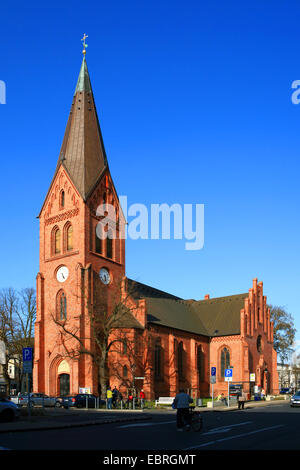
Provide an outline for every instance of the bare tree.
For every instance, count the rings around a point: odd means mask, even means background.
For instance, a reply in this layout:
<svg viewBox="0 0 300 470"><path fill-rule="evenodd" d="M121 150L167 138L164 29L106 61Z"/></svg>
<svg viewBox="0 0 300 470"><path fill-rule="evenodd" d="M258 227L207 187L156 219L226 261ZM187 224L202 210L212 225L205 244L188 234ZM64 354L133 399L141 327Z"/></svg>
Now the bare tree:
<svg viewBox="0 0 300 470"><path fill-rule="evenodd" d="M280 357L282 364L287 361L290 355L293 351L292 347L295 339L296 330L294 326L294 320L291 314L286 311L284 307L273 306L269 305L271 321L273 321L274 327L274 348Z"/></svg>
<svg viewBox="0 0 300 470"><path fill-rule="evenodd" d="M111 359L109 364L111 376L116 378L126 389L136 389L136 377L144 377L143 386L148 385L151 380L151 374L153 370L153 362L155 349L155 337L149 329L136 329L133 331L129 331L124 329L118 331L118 340L112 349Z"/></svg>
<svg viewBox="0 0 300 470"><path fill-rule="evenodd" d="M98 372L98 382L100 386L102 398L106 398L106 394L109 377L108 362L108 356L116 344L120 342L120 335L117 333L122 329L130 328L137 323L133 316L133 312L136 307L132 303L129 307L130 292L124 293L121 283L115 288L114 295L112 295L109 309L106 297L103 294L103 287L97 276L94 281L94 295L92 300L85 292L81 292L81 295L84 300L87 314L90 336L84 337L81 336L80 327L74 325L70 319L59 319L54 311L51 314L52 319L59 328L62 334L62 340L65 351L65 356L72 359L79 358L85 355L89 356L96 367ZM85 346L90 342L90 347Z"/></svg>
<svg viewBox="0 0 300 470"><path fill-rule="evenodd" d="M24 289L19 292L12 288L4 289L0 292L0 339L5 343L5 363L3 366L3 375L9 387L11 381L9 373L9 364L14 363L18 374L17 380L19 389L22 382L22 349L25 347L33 347L34 328L34 324L36 317L36 303L35 290L31 288Z"/></svg>

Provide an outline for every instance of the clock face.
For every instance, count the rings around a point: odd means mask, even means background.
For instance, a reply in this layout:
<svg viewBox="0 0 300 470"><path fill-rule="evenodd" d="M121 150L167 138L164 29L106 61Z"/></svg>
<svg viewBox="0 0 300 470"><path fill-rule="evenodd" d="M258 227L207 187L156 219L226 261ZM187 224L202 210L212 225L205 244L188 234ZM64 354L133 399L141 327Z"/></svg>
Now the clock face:
<svg viewBox="0 0 300 470"><path fill-rule="evenodd" d="M110 283L110 275L107 269L105 268L101 268L99 274L100 279L102 282L102 283L106 285Z"/></svg>
<svg viewBox="0 0 300 470"><path fill-rule="evenodd" d="M58 281L61 282L61 283L66 281L69 275L69 271L67 267L65 266L61 266L57 271L57 272L56 276Z"/></svg>

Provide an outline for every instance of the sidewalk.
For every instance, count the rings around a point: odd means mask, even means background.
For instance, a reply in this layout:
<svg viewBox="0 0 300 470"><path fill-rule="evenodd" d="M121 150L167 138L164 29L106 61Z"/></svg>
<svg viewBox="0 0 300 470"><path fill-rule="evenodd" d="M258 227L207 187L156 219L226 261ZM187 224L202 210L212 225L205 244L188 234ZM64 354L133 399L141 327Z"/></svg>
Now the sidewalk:
<svg viewBox="0 0 300 470"><path fill-rule="evenodd" d="M112 423L141 421L152 420L151 414L160 412L173 413L177 412L170 407L169 409L163 409L127 410L111 410L102 409L98 410L92 409L76 409L72 408L68 410L53 408L38 408L34 409L33 413L39 412L44 414L36 416L22 416L18 419L12 422L0 422L0 433L15 432L20 432L56 429L95 425L103 425ZM238 411L238 404L228 406L222 406L218 405L213 408L201 407L196 407L196 411L207 412L215 412ZM271 406L286 403L284 400L275 400L271 401L245 402L245 410L252 408Z"/></svg>
<svg viewBox="0 0 300 470"><path fill-rule="evenodd" d="M244 407L245 411L247 409L259 407L275 406L279 404L282 404L287 402L287 400L272 400L268 401L264 400L262 401L246 401ZM238 412L238 406L237 401L236 403L229 406L218 405L213 408L196 408L197 410L202 411L233 411L237 410Z"/></svg>

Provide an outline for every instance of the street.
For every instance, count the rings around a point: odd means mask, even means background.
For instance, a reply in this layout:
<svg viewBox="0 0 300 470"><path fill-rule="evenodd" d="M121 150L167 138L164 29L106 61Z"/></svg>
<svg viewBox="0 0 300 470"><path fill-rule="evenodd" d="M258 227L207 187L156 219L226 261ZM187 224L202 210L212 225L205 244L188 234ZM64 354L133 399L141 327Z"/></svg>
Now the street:
<svg viewBox="0 0 300 470"><path fill-rule="evenodd" d="M239 411L217 412L203 412L204 427L202 432L178 432L176 428L176 413L172 411L144 411L151 414L152 419L147 421L109 424L40 431L5 433L0 435L0 447L16 450L147 450L163 450L189 452L204 450L300 450L300 408L291 408L288 402L283 402L279 404L247 409Z"/></svg>

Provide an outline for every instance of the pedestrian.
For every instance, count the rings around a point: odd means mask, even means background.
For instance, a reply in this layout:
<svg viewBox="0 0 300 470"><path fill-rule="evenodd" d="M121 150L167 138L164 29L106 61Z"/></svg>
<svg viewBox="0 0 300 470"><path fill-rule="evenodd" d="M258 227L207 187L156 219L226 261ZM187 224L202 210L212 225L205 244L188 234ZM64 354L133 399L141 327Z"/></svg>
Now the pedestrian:
<svg viewBox="0 0 300 470"><path fill-rule="evenodd" d="M262 387L261 394L261 399L264 400L265 398L265 391Z"/></svg>
<svg viewBox="0 0 300 470"><path fill-rule="evenodd" d="M223 402L225 406L226 405L227 407L227 401L225 395L224 397L224 393L222 393L217 396L217 400Z"/></svg>
<svg viewBox="0 0 300 470"><path fill-rule="evenodd" d="M186 393L185 393L183 389L180 389L173 402L173 407L178 410L177 411L177 430L182 432L185 425L189 426L188 422L189 412L189 407L190 403L193 403L193 399Z"/></svg>
<svg viewBox="0 0 300 470"><path fill-rule="evenodd" d="M143 388L140 392L140 404L142 410L144 408L145 394Z"/></svg>
<svg viewBox="0 0 300 470"><path fill-rule="evenodd" d="M112 409L112 399L113 395L110 387L108 387L107 392L107 407L108 409Z"/></svg>
<svg viewBox="0 0 300 470"><path fill-rule="evenodd" d="M237 397L238 399L238 409L244 409L244 404L246 400L246 396L244 392L242 391L244 390L240 390Z"/></svg>
<svg viewBox="0 0 300 470"><path fill-rule="evenodd" d="M118 390L118 394L117 398L118 406L119 404L122 409L123 405L123 397L122 393Z"/></svg>
<svg viewBox="0 0 300 470"><path fill-rule="evenodd" d="M112 392L112 404L115 409L117 405L118 392L119 393L116 387L117 386L115 386Z"/></svg>
<svg viewBox="0 0 300 470"><path fill-rule="evenodd" d="M133 405L133 395L134 394L130 393L129 392L126 404L128 409L132 409Z"/></svg>

